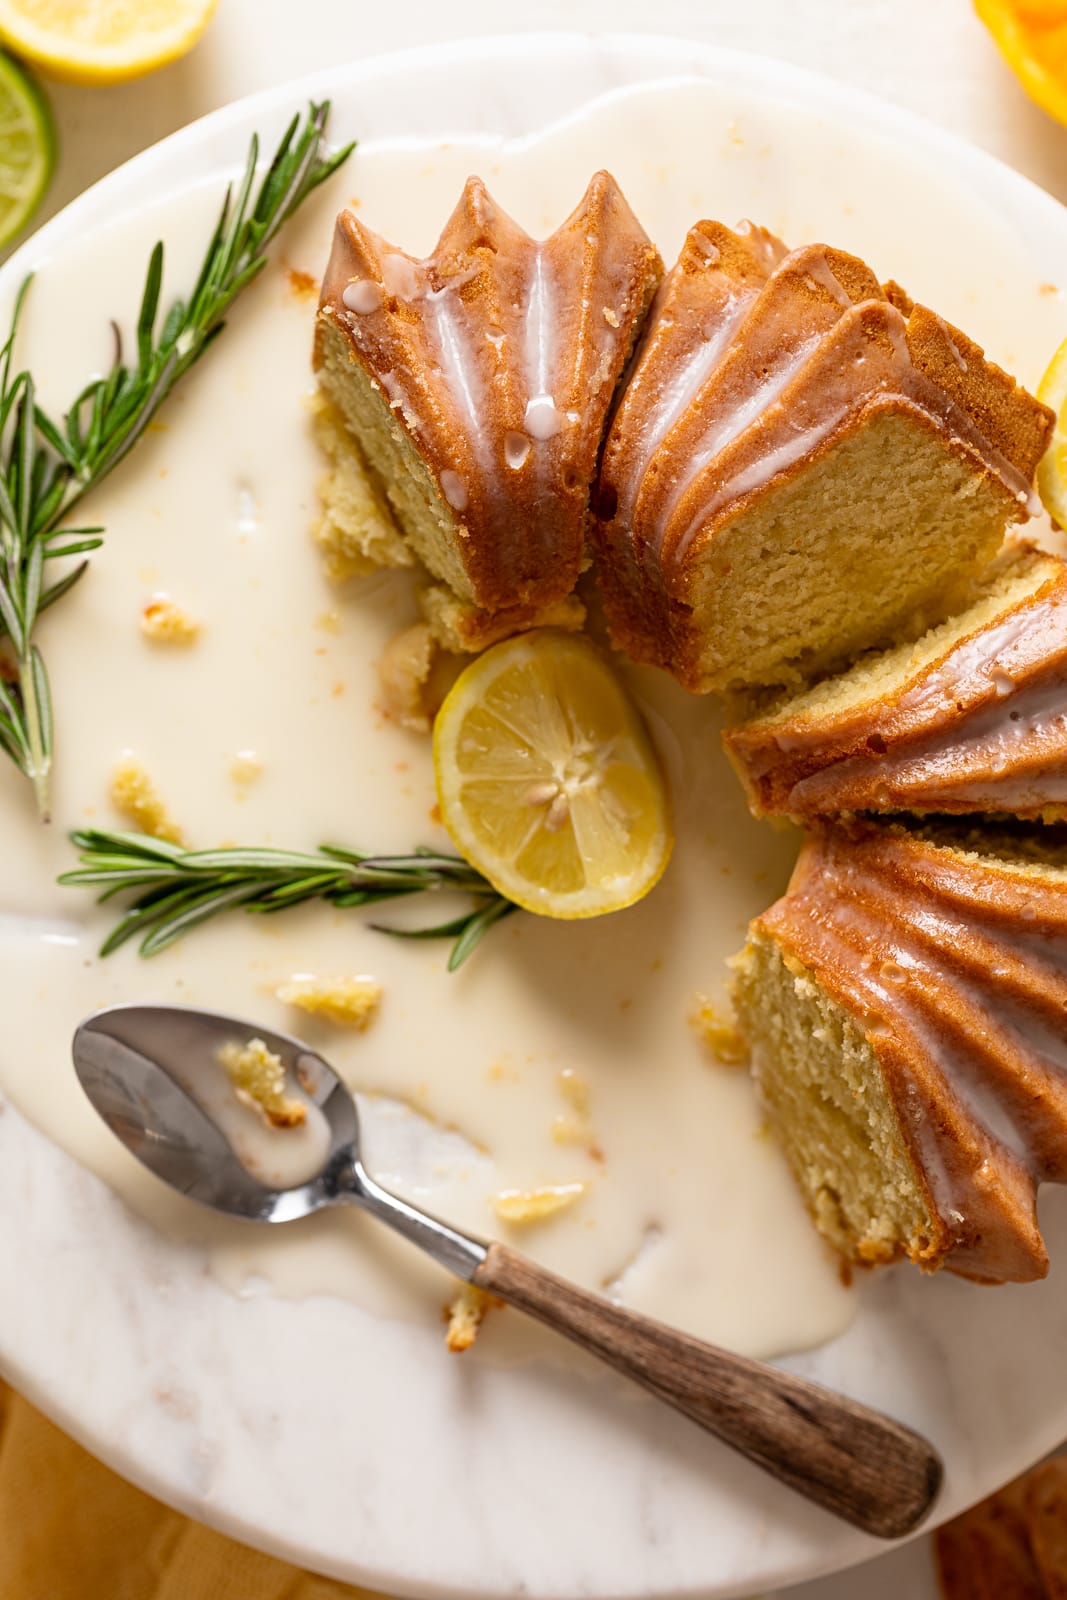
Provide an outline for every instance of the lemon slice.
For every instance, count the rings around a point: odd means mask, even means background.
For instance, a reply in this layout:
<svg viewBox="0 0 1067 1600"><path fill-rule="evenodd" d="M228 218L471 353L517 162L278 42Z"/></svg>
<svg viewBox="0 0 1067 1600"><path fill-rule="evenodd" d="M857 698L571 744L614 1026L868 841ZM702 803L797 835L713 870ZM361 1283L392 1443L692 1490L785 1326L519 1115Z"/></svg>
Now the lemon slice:
<svg viewBox="0 0 1067 1600"><path fill-rule="evenodd" d="M50 75L66 81L89 84L113 83L145 74L184 56L200 40L218 0L68 0L0 0L0 39L20 56L26 57Z"/></svg>
<svg viewBox="0 0 1067 1600"><path fill-rule="evenodd" d="M665 870L672 846L668 798L659 764L639 715L603 656L584 638L546 630L509 639L485 652L460 675L439 712L434 729L434 760L442 819L458 849L502 894L529 911L556 918L585 918L619 910L644 897Z"/></svg>
<svg viewBox="0 0 1067 1600"><path fill-rule="evenodd" d="M48 186L55 163L55 139L51 113L41 93L24 72L8 58L0 54L0 247L4 246L21 231L37 208Z"/></svg>
<svg viewBox="0 0 1067 1600"><path fill-rule="evenodd" d="M991 33L1001 53L1028 95L1047 112L1061 122L1067 123L1067 3L1063 0L975 0L976 11Z"/></svg>
<svg viewBox="0 0 1067 1600"><path fill-rule="evenodd" d="M1038 388L1038 398L1056 412L1056 424L1050 444L1037 469L1036 479L1039 495L1045 508L1060 527L1067 528L1067 339L1056 350Z"/></svg>

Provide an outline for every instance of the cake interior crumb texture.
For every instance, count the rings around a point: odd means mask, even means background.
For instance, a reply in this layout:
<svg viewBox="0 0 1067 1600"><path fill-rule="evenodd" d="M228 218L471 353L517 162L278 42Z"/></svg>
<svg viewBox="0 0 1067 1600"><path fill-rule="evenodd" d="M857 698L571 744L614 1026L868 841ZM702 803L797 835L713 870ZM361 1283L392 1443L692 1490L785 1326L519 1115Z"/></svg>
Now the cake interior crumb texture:
<svg viewBox="0 0 1067 1600"><path fill-rule="evenodd" d="M396 536L410 565L412 551L429 571L467 601L475 599L467 571L459 553L460 526L410 435L397 419L382 390L362 364L354 358L340 329L326 320L319 321L320 357L319 381L324 393L339 411L349 434L349 449L359 448L374 481L382 486L395 520Z"/></svg>
<svg viewBox="0 0 1067 1600"><path fill-rule="evenodd" d="M1003 613L1028 599L1059 574L1061 562L1024 542L1011 542L962 597L966 608L926 631L918 640L908 640L876 653L864 653L845 672L825 677L812 686L796 694L776 695L754 710L768 721L809 717L815 721L881 702L901 689L928 666L940 660L955 644L994 623Z"/></svg>
<svg viewBox="0 0 1067 1600"><path fill-rule="evenodd" d="M916 1172L905 1149L877 1058L855 1019L820 987L800 963L786 956L775 942L754 931L744 952L735 961L734 997L739 1025L748 1042L758 1087L786 1156L820 1232L843 1253L864 1262L888 1262L905 1255L921 1260L928 1251L933 1226Z"/></svg>
<svg viewBox="0 0 1067 1600"><path fill-rule="evenodd" d="M913 637L954 608L966 583L997 552L1013 514L1010 499L962 448L952 447L925 419L885 410L803 463L803 469L753 496L710 540L704 559L694 567L684 610L701 643L687 674L689 687L701 690L798 683L837 668L867 648L888 644L905 632Z"/></svg>
<svg viewBox="0 0 1067 1600"><path fill-rule="evenodd" d="M395 522L383 487L377 482L357 442L346 427L341 413L319 392L313 404L313 432L327 465L319 483L321 515L314 532L321 550L327 577L338 583L383 567L412 567L414 559Z"/></svg>

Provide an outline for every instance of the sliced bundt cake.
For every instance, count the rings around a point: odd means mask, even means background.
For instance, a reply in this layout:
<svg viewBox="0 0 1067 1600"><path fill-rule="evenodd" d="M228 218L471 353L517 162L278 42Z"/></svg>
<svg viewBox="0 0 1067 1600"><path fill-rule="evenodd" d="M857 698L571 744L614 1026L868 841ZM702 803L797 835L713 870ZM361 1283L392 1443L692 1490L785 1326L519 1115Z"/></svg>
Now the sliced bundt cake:
<svg viewBox="0 0 1067 1600"><path fill-rule="evenodd" d="M748 295L730 296L733 268L713 256L702 276L695 265L696 240L722 236L708 223L692 232L679 262L664 282L606 443L598 493L598 568L613 638L633 658L664 667L693 691L801 682L947 614L965 584L996 554L1007 528L1028 516L1033 472L1049 438L1052 414L984 356L978 345L890 285L883 291L863 263L840 252L814 246L783 256L767 244L744 282ZM690 379L671 386L681 351L690 350Z"/></svg>
<svg viewBox="0 0 1067 1600"><path fill-rule="evenodd" d="M1067 817L1067 562L1017 543L988 568L968 608L912 643L864 656L848 670L798 694L781 696L729 729L723 737L756 815L788 815L801 819L855 811L935 813L1001 812L1048 821Z"/></svg>
<svg viewBox="0 0 1067 1600"><path fill-rule="evenodd" d="M989 1281L1026 1281L1044 1276L1049 1262L1036 1218L1036 1189L1041 1180L1067 1181L1067 875L1061 830L987 825L956 833L875 821L820 825L808 835L788 892L751 925L748 945L735 963L735 1001L756 1077L777 1132L819 1229L846 1255L867 1263L902 1258Z"/></svg>
<svg viewBox="0 0 1067 1600"><path fill-rule="evenodd" d="M353 453L387 499L407 546L447 591L430 605L431 618L452 631L454 641L477 649L487 635L545 620L545 611L569 601L585 560L589 500L609 407L662 272L660 258L611 177L599 172L574 213L547 240L534 240L494 204L480 180L472 177L432 256L418 260L369 231L350 210L340 214L322 291L314 346L321 389L348 429Z"/></svg>

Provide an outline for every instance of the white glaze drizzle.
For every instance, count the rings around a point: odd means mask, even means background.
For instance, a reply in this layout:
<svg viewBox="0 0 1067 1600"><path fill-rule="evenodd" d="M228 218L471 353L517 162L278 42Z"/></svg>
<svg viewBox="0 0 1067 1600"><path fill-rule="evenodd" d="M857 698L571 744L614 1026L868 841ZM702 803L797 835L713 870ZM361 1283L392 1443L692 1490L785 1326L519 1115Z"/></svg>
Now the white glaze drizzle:
<svg viewBox="0 0 1067 1600"><path fill-rule="evenodd" d="M387 294L405 300L417 300L425 291L427 285L424 266L401 253L384 253L381 259L382 282Z"/></svg>
<svg viewBox="0 0 1067 1600"><path fill-rule="evenodd" d="M559 433L563 425L564 418L557 408L551 395L544 393L537 393L527 401L524 416L525 431L530 439L537 442L547 442Z"/></svg>
<svg viewBox="0 0 1067 1600"><path fill-rule="evenodd" d="M525 313L523 352L528 399L524 411L524 427L529 438L537 443L546 443L558 434L563 424L552 390L553 368L555 356L555 307L543 246L539 245L533 250L533 264Z"/></svg>
<svg viewBox="0 0 1067 1600"><path fill-rule="evenodd" d="M469 501L469 493L467 484L460 475L451 469L444 469L440 474L440 487L447 502L455 510L461 513L467 508Z"/></svg>
<svg viewBox="0 0 1067 1600"><path fill-rule="evenodd" d="M849 309L853 303L852 299L832 270L824 252L810 257L807 263L807 277L812 284L821 288L844 309Z"/></svg>
<svg viewBox="0 0 1067 1600"><path fill-rule="evenodd" d="M383 302L382 287L370 279L357 279L347 285L343 290L342 299L344 306L350 311L359 315L371 314L379 309Z"/></svg>
<svg viewBox="0 0 1067 1600"><path fill-rule="evenodd" d="M968 372L968 364L952 335L952 331L944 319L938 316L936 320L940 327L953 360L962 372Z"/></svg>
<svg viewBox="0 0 1067 1600"><path fill-rule="evenodd" d="M520 470L524 465L530 454L532 444L528 434L510 430L505 434L504 443L505 464L512 470Z"/></svg>

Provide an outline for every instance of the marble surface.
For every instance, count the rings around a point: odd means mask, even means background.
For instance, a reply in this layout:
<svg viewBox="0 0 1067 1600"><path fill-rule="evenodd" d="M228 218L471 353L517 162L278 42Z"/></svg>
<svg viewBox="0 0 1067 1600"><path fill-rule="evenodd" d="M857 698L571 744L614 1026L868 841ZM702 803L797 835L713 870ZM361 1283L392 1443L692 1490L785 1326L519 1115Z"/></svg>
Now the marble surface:
<svg viewBox="0 0 1067 1600"><path fill-rule="evenodd" d="M299 1307L232 1298L205 1280L196 1259L164 1246L90 1177L74 1168L7 1109L0 1119L0 1217L0 1284L3 1358L12 1378L95 1449L173 1502L259 1544L406 1592L708 1593L710 1572L783 1574L874 1550L767 1486L752 1472L695 1444L690 1430L638 1403L603 1406L606 1388L555 1366L522 1379L519 1408L514 1407L514 1375L480 1368L476 1387L457 1373L444 1393L420 1377L428 1347L411 1328L389 1330L399 1369L409 1364L415 1379L361 1389L358 1406L312 1378L300 1356L314 1348L316 1374L352 1372L376 1356L374 1331L353 1308L322 1300ZM1067 1299L1057 1285L999 1291L984 1303L981 1330L974 1328L967 1286L947 1282L924 1286L921 1316L907 1285L893 1277L867 1294L861 1333L848 1338L828 1369L821 1353L794 1364L889 1406L931 1431L957 1465L951 1500L961 1506L990 1482L991 1461L1003 1477L1056 1441L1065 1419L1049 1414L1047 1382L1067 1332ZM935 114L1065 193L1064 135L1022 101L963 3L840 6L833 0L798 8L786 1L748 8L662 0L654 24L791 57ZM471 2L441 13L410 4L402 22L336 4L306 4L298 28L255 0L225 0L213 33L188 62L109 97L107 114L88 91L56 91L66 151L53 199L67 198L116 161L214 104L296 72L410 39L574 21L574 7L550 2L524 12ZM844 1595L923 1594L928 1558L921 1543L856 1575L805 1586L803 1600L844 1600ZM528 1555L529 1528L555 1503L586 1507L585 1485L604 1482L603 1460L612 1460L612 1508L604 1514L599 1492L594 1540L585 1515L557 1518L555 1548ZM647 9L620 0L581 7L584 24L647 27ZM388 123L396 108L354 82L346 94L353 112ZM1067 1255L1067 1206L1057 1193L1042 1208L1053 1249ZM433 1551L415 1552L410 1526L415 1506L435 1507ZM315 1474L323 1440L343 1435L355 1442L333 1474ZM235 122L211 135L209 163L235 155L244 144ZM294 1362L295 1409L265 1378ZM304 1494L282 1497L280 1479L301 1463L309 1468ZM384 1464L360 1440L403 1442ZM551 1494L542 1480L565 1447L566 1463ZM516 1491L510 1512L496 1488L505 1473ZM447 1490L460 1474L468 1487L458 1514L454 1497ZM456 63L446 89L461 94L464 68ZM975 1381L995 1351L996 1382ZM45 1278L36 1269L43 1252L60 1268ZM450 1441L447 1456L426 1446L434 1437ZM538 1425L525 1434L515 1410Z"/></svg>

